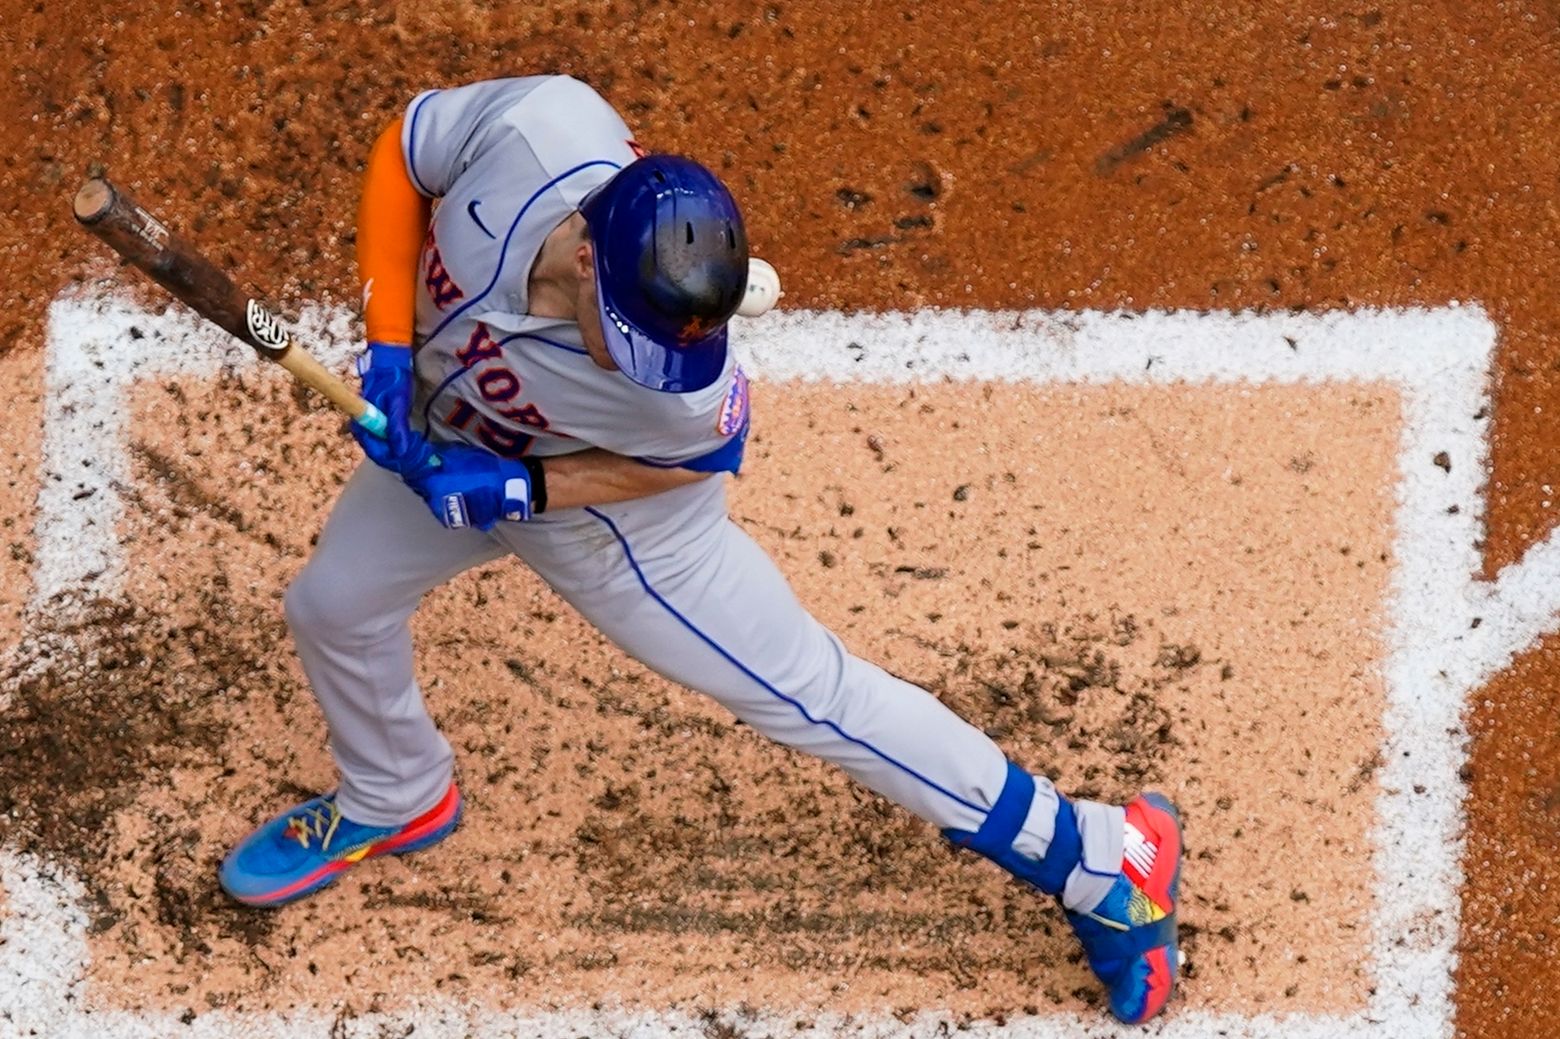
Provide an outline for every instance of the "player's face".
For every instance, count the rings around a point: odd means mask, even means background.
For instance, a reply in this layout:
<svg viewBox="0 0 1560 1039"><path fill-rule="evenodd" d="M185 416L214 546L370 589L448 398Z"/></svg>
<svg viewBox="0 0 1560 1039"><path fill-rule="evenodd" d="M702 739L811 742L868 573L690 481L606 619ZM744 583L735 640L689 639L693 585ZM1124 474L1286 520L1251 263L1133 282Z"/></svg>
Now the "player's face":
<svg viewBox="0 0 1560 1039"><path fill-rule="evenodd" d="M608 370L616 370L617 366L608 353L602 328L592 248L590 242L582 242L575 253L575 269L578 278L576 308L576 320L584 346L590 358L598 367Z"/></svg>

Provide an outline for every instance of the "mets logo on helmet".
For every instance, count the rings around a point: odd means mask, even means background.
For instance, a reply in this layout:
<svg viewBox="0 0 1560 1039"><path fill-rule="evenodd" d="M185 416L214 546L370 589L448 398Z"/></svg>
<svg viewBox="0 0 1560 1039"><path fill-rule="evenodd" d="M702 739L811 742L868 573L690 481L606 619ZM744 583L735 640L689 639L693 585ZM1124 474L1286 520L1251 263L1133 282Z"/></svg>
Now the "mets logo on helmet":
<svg viewBox="0 0 1560 1039"><path fill-rule="evenodd" d="M688 320L678 333L678 338L681 343L686 344L704 338L717 327L719 323L701 316L695 315Z"/></svg>
<svg viewBox="0 0 1560 1039"><path fill-rule="evenodd" d="M748 422L749 410L749 380L739 365L735 372L732 384L722 404L717 424L717 432L723 436L732 436L741 430Z"/></svg>

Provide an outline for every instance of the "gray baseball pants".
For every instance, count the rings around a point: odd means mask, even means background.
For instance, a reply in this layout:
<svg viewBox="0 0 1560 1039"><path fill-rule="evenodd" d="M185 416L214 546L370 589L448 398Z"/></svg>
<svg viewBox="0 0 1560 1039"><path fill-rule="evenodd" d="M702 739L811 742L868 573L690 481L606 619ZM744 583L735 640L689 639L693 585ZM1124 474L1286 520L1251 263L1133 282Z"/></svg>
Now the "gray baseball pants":
<svg viewBox="0 0 1560 1039"><path fill-rule="evenodd" d="M346 484L311 558L285 594L286 615L301 661L328 723L331 749L341 774L337 803L348 818L367 825L400 825L435 805L452 779L453 752L430 718L415 676L409 619L425 593L465 570L511 554L517 556L623 651L671 680L712 697L742 721L774 740L837 764L861 783L945 830L977 831L1001 792L1009 771L1005 755L989 738L928 693L851 654L801 606L771 559L727 516L722 476L630 503L550 512L528 523L500 523L493 532L444 529L400 478L365 462ZM1087 862L1120 863L1122 809L1079 801L1074 802ZM1029 856L1042 857L1051 839L1058 797L1050 782L1037 776L1034 798L1012 847ZM1081 874L1069 880L1064 902L1092 904L1105 888Z"/></svg>

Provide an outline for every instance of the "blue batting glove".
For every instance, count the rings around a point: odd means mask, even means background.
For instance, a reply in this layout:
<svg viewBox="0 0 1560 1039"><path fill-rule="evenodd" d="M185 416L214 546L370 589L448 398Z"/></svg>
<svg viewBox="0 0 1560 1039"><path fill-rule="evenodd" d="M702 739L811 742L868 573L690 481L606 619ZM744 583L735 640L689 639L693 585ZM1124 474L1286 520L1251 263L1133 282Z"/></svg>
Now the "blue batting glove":
<svg viewBox="0 0 1560 1039"><path fill-rule="evenodd" d="M396 473L405 479L436 465L435 452L425 437L410 428L409 417L413 396L412 348L403 345L371 342L357 361L364 398L385 416L387 433L383 439L373 435L357 422L350 423L349 429L367 457L382 467Z"/></svg>
<svg viewBox="0 0 1560 1039"><path fill-rule="evenodd" d="M523 462L499 457L486 450L463 444L440 444L438 465L404 479L425 500L436 519L449 529L473 527L483 531L490 531L499 520L522 521L530 519L532 514L532 490L529 470Z"/></svg>

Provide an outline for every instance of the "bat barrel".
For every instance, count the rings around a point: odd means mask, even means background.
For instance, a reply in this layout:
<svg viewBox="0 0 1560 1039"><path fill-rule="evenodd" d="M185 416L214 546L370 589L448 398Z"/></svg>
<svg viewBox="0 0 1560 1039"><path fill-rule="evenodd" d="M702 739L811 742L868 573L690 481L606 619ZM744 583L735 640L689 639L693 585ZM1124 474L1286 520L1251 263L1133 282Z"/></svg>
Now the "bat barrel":
<svg viewBox="0 0 1560 1039"><path fill-rule="evenodd" d="M85 181L73 200L74 217L87 229L181 301L292 373L298 380L322 393L334 406L378 435L383 435L385 418L335 375L321 366L306 350L296 349L275 313L263 303L241 292L231 279L192 244L172 232L134 199L102 177Z"/></svg>
<svg viewBox="0 0 1560 1039"><path fill-rule="evenodd" d="M77 221L181 301L253 347L275 357L287 349L286 337L270 310L240 291L231 279L196 248L176 234L122 190L104 178L92 178L78 190L72 205Z"/></svg>

